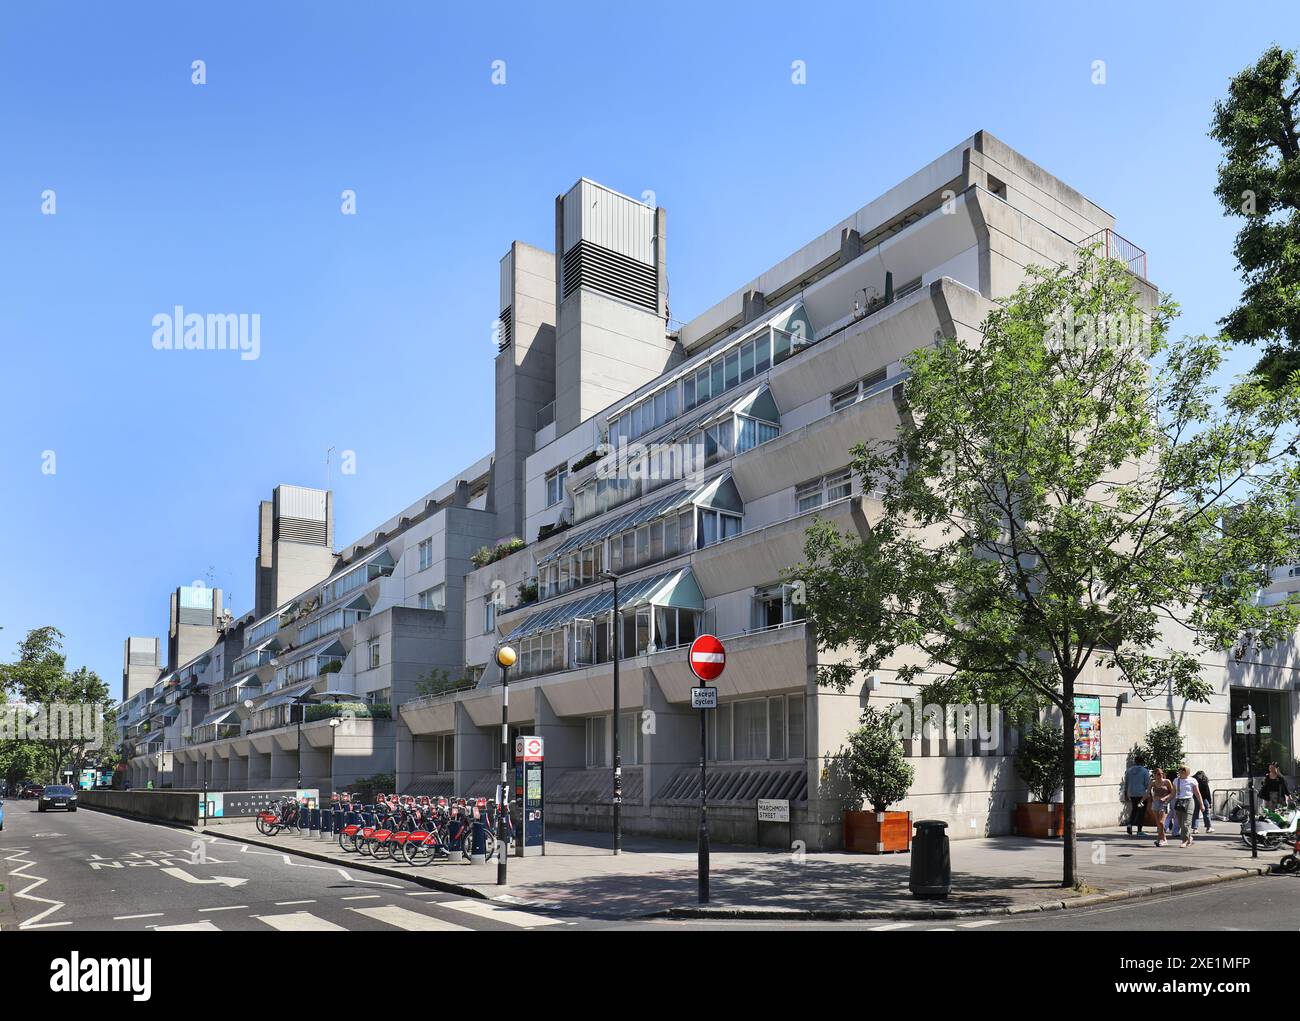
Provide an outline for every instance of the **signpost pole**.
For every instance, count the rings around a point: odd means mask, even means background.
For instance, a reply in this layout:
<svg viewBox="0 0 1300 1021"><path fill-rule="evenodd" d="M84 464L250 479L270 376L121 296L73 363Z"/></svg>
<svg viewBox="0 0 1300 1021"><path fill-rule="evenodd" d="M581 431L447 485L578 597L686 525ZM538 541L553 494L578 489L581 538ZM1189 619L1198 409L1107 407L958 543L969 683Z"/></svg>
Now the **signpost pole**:
<svg viewBox="0 0 1300 1021"><path fill-rule="evenodd" d="M690 647L689 660L690 669L705 686L691 688L692 708L700 713L700 802L697 858L698 886L698 900L701 905L709 903L709 874L710 870L707 813L707 710L717 708L717 687L707 686L722 674L726 661L725 648L715 636L706 634L697 637Z"/></svg>
<svg viewBox="0 0 1300 1021"><path fill-rule="evenodd" d="M707 774L707 739L706 716L707 710L701 708L700 713L700 804L698 846L698 902L706 905L709 901L709 842L707 820Z"/></svg>
<svg viewBox="0 0 1300 1021"><path fill-rule="evenodd" d="M508 860L506 815L510 808L508 766L509 746L508 669L516 662L517 656L513 648L507 645L498 649L496 658L502 672L502 703L501 760L500 788L501 792L501 808L498 814L497 852L498 856L497 884L502 886L507 885L507 866Z"/></svg>
<svg viewBox="0 0 1300 1021"><path fill-rule="evenodd" d="M1255 719L1253 708L1248 705L1242 714L1245 735L1248 787L1248 797L1250 817L1252 859L1258 859L1257 819L1255 791L1253 783L1253 759L1251 738L1255 730Z"/></svg>

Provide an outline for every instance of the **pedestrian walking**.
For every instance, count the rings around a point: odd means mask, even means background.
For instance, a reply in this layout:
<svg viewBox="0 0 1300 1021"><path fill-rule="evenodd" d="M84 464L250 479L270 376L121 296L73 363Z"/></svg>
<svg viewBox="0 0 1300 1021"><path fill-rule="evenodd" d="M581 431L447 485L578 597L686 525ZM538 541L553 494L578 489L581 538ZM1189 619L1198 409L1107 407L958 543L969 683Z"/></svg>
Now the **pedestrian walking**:
<svg viewBox="0 0 1300 1021"><path fill-rule="evenodd" d="M1163 846L1167 843L1165 826L1174 793L1173 784L1166 778L1163 770L1157 767L1153 772L1152 782L1148 792L1147 797L1151 804L1157 820L1157 836L1155 842L1155 846Z"/></svg>
<svg viewBox="0 0 1300 1021"><path fill-rule="evenodd" d="M1199 811L1193 813L1192 826L1192 833L1197 832L1199 819L1203 816L1205 824L1205 830L1206 834L1213 833L1212 819L1209 811L1212 800L1212 793L1208 777L1203 770L1198 770L1193 776L1197 783L1201 796L1201 801Z"/></svg>
<svg viewBox="0 0 1300 1021"><path fill-rule="evenodd" d="M1130 809L1127 827L1127 834L1132 837L1135 824L1138 837L1142 836L1145 816L1145 804L1151 781L1151 774L1145 763L1145 756L1139 752L1134 759L1134 763L1127 770L1124 777L1125 792L1130 804Z"/></svg>
<svg viewBox="0 0 1300 1021"><path fill-rule="evenodd" d="M1198 809L1203 808L1204 804L1199 784L1191 775L1189 769L1185 764L1179 767L1175 784L1175 813L1183 839L1180 847L1186 848L1190 846L1193 840L1192 821Z"/></svg>

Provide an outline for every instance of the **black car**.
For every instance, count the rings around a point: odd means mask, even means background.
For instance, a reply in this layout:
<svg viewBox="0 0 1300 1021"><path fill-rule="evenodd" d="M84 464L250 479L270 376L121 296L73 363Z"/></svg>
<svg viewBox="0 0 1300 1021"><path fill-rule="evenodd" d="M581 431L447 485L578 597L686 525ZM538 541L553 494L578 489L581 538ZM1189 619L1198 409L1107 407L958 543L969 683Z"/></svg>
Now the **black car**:
<svg viewBox="0 0 1300 1021"><path fill-rule="evenodd" d="M49 785L44 788L39 797L38 811L44 812L48 809L61 808L74 813L77 809L77 795L72 787L63 785Z"/></svg>
<svg viewBox="0 0 1300 1021"><path fill-rule="evenodd" d="M36 783L25 783L22 788L19 797L24 800L33 799L39 799L40 796L44 789L43 785Z"/></svg>

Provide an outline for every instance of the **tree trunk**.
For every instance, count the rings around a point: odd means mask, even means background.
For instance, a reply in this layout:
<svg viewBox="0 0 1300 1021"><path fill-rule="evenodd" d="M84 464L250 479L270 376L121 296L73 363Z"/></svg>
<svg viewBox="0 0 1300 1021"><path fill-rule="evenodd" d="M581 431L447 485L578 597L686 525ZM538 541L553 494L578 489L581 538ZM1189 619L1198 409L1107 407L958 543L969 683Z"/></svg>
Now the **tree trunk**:
<svg viewBox="0 0 1300 1021"><path fill-rule="evenodd" d="M1063 869L1062 888L1073 888L1077 881L1077 851L1075 825L1075 798L1074 741L1075 717L1073 703L1076 676L1068 673L1063 676L1062 694L1063 756L1063 795L1064 817L1063 850Z"/></svg>

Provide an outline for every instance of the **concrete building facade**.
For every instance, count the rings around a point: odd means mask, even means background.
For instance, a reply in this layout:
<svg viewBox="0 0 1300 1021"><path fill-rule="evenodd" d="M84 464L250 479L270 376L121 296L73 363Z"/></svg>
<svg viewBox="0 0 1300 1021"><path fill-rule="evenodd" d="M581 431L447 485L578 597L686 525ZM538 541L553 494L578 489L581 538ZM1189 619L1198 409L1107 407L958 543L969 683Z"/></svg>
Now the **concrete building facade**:
<svg viewBox="0 0 1300 1021"><path fill-rule="evenodd" d="M131 759L133 783L170 754L172 782L275 787L296 779L328 791L388 771L403 793L491 795L499 775L501 688L494 652L508 642L520 655L510 683L510 732L545 738L549 823L603 828L612 814L614 733L620 735L622 816L628 829L690 837L696 824L699 722L689 705L688 643L706 631L725 639L729 660L708 725L711 826L718 840L837 847L845 795L835 764L863 706L910 703L917 691L895 679L904 656L842 694L818 688L816 642L788 579L814 515L865 538L882 507L848 471L851 447L866 436L889 437L904 423L905 356L941 336L976 341L983 318L1024 279L1027 266L1065 263L1097 239L1122 253L1142 294L1154 297L1143 252L1115 234L1112 215L986 132L976 133L686 323L671 321L667 303L666 213L584 179L556 200L555 254L515 242L501 261L494 451L358 542L330 557L328 494L300 490L302 506L325 507L326 541L304 561L294 549L293 593L281 585L263 600L261 578L286 551L258 552L258 607L219 632L234 654L198 656L127 701L137 729L144 704L176 738L146 741ZM1264 716L1285 773L1294 772L1296 658L1291 644L1264 655L1202 657L1216 694L1208 704L1137 698L1101 667L1081 682L1102 731L1100 776L1079 778L1080 825L1114 824L1123 808L1118 783L1132 748L1155 723L1173 720L1183 729L1190 759L1220 788L1240 788L1245 759L1230 719L1248 700ZM947 821L955 838L1008 832L1024 789L1011 765L1018 735L999 721L985 742L930 729L907 743L917 777L903 810ZM342 754L325 708L303 707L303 700L371 706ZM195 679L188 729L166 711L169 684ZM788 800L790 825L759 825L756 799ZM614 636L620 645L620 717L613 718ZM1296 587L1282 568L1269 599ZM619 612L614 611L610 572L619 578Z"/></svg>

